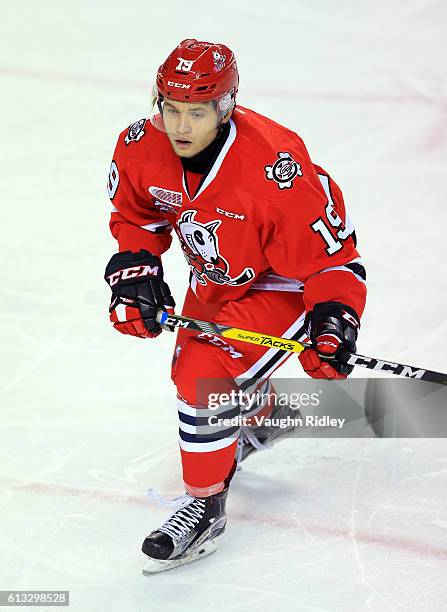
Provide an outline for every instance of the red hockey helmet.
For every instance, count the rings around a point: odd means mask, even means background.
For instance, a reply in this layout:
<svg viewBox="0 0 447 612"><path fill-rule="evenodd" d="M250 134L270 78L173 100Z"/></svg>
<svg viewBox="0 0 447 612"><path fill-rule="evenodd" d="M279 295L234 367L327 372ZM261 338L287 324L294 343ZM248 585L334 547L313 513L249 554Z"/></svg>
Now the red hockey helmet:
<svg viewBox="0 0 447 612"><path fill-rule="evenodd" d="M186 39L173 51L158 70L156 83L159 93L166 98L170 98L179 101L192 102L209 101L227 93L236 94L239 80L237 67L233 52L227 46L191 39Z"/></svg>
<svg viewBox="0 0 447 612"><path fill-rule="evenodd" d="M199 41L195 39L186 39L181 42L158 69L153 99L153 106L157 107L162 116L162 101L170 99L181 102L198 103L202 102L215 101L219 121L235 106L236 94L238 89L239 77L236 61L233 53L229 48L222 44ZM160 115L156 119L154 111L151 115L151 122L159 129L163 129L160 123Z"/></svg>

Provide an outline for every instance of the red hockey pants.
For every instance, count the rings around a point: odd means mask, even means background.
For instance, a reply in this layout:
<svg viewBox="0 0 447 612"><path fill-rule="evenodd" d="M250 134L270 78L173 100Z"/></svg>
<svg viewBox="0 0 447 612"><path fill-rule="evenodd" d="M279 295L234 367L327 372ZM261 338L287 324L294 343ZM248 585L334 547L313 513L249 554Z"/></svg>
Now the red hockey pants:
<svg viewBox="0 0 447 612"><path fill-rule="evenodd" d="M210 393L216 398L217 394L230 393L231 389L240 389L240 378L244 379L244 389L266 380L292 354L273 348L266 348L233 340L224 339L214 335L179 329L172 365L172 377L178 393L179 439L184 483L187 492L195 496L204 497L217 493L224 488L224 482L233 468L238 432L237 426L219 425L206 426L210 417L234 415L239 409L226 406L210 408ZM201 304L189 288L183 308L183 315L250 330L299 340L305 338L303 294L298 292L258 290L249 290L242 299L219 305ZM238 383L233 382L238 377Z"/></svg>

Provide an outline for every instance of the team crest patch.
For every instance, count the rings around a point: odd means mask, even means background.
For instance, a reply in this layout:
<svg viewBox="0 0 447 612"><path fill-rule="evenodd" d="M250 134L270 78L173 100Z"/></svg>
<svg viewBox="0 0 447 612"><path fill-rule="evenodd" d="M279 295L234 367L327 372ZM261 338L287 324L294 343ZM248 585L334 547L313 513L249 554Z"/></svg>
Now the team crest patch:
<svg viewBox="0 0 447 612"><path fill-rule="evenodd" d="M266 179L275 181L280 189L290 189L293 185L293 180L298 176L302 176L303 174L300 166L292 157L289 152L278 152L278 158L272 166L269 165L265 166Z"/></svg>
<svg viewBox="0 0 447 612"><path fill-rule="evenodd" d="M226 56L220 53L216 50L213 51L214 66L214 70L215 72L219 72L224 68L225 64Z"/></svg>
<svg viewBox="0 0 447 612"><path fill-rule="evenodd" d="M161 212L178 214L177 213L182 204L182 193L155 186L149 186L148 190L153 199L154 204Z"/></svg>
<svg viewBox="0 0 447 612"><path fill-rule="evenodd" d="M196 210L187 210L182 213L178 221L178 231L183 253L197 282L202 285L207 285L207 281L220 285L240 286L249 282L255 277L254 269L246 268L236 277L230 276L230 266L228 262L220 253L217 231L223 220L216 220L203 224L195 220Z"/></svg>
<svg viewBox="0 0 447 612"><path fill-rule="evenodd" d="M144 128L146 121L146 119L141 119L134 123L129 126L127 135L124 139L125 144L128 145L132 142L137 142L143 137L145 133Z"/></svg>

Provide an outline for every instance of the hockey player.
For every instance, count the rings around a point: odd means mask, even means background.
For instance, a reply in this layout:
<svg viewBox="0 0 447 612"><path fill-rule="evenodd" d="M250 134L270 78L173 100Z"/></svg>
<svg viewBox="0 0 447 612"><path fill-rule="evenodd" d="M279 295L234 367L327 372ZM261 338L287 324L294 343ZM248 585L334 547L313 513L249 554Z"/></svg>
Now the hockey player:
<svg viewBox="0 0 447 612"><path fill-rule="evenodd" d="M107 265L105 277L111 288L110 320L119 332L142 338L155 338L162 332L156 318L159 309L171 310L176 305L164 276L162 255L170 246L174 231L190 269L190 285L182 310L183 315L298 340L310 338L314 348L305 350L299 357L302 367L313 378L344 379L353 369L337 359L340 349L354 350L366 296L364 268L357 252L354 229L346 213L341 190L324 170L312 163L302 140L293 131L236 103L239 78L233 51L223 45L189 39L181 42L158 70L150 118L135 122L119 136L109 174L108 191L112 204L110 228L120 247ZM159 571L202 557L214 549L214 539L224 531L226 521L225 503L235 466L235 453L241 427L227 423L240 412L240 406L223 404L211 409L207 398L239 388L247 392L267 383L270 376L291 355L282 351L182 330L178 333L171 375L177 389L180 451L186 492L181 507L143 542L143 552L149 557L146 572ZM253 436L241 436L248 452L257 446ZM264 416L276 408L262 403L258 409Z"/></svg>

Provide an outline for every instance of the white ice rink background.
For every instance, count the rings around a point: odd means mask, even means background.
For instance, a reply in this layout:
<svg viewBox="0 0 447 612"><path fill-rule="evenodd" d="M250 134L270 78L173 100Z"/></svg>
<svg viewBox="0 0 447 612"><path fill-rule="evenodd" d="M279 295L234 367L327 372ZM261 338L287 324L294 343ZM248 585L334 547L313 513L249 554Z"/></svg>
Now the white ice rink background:
<svg viewBox="0 0 447 612"><path fill-rule="evenodd" d="M165 332L156 342L133 339L114 332L107 322L108 289L101 276L115 246L107 227L109 208L104 185L118 132L148 112L151 83L157 66L183 37L223 41L236 51L241 75L239 102L292 127L304 138L313 160L327 169L342 187L368 270L369 298L359 341L359 352L439 370L447 369L445 267L447 112L445 69L447 8L443 1L344 1L208 2L204 0L36 2L2 2L0 23L1 131L1 270L0 589L70 589L72 611L220 610L387 611L447 611L446 563L447 559L447 456L445 440L318 439L285 441L273 451L250 458L234 480L228 503L228 526L217 553L203 561L149 578L142 577L141 540L166 518L166 510L153 505L144 493L151 486L169 498L182 493L174 388L168 380L174 336ZM180 304L188 272L176 243L165 259L166 277ZM278 375L302 376L296 358L291 358Z"/></svg>

